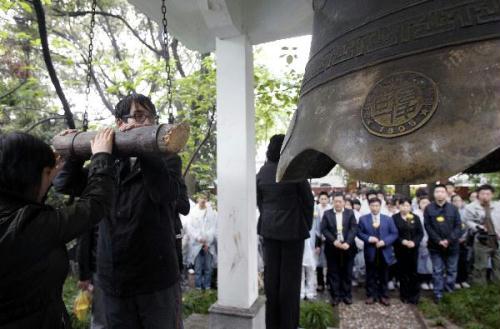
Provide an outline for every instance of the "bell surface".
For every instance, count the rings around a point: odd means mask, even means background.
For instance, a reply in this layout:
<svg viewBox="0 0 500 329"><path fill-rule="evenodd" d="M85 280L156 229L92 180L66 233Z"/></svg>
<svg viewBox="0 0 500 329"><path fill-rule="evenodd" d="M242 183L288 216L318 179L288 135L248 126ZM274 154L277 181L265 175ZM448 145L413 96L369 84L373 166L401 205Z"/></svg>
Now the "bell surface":
<svg viewBox="0 0 500 329"><path fill-rule="evenodd" d="M386 184L420 183L438 180L465 171L475 172L498 171L500 167L500 132L500 0L438 1L404 1L318 0L313 2L315 13L311 50L302 85L299 104L290 124L283 146L276 180L292 180L324 176L338 163L358 180Z"/></svg>

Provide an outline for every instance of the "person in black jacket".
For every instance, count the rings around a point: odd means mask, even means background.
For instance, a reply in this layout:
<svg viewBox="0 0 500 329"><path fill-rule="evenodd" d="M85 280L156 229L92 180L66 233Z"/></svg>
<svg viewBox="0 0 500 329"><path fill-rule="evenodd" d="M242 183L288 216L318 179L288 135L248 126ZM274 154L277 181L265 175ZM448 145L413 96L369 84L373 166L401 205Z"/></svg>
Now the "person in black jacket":
<svg viewBox="0 0 500 329"><path fill-rule="evenodd" d="M79 199L69 206L57 210L43 203L53 178L61 167L49 145L30 135L22 133L11 133L0 137L0 278L0 329L67 329L72 327L62 297L62 288L70 266L65 244L87 231L101 219L109 214L114 193L114 184L113 161L111 154L113 139L113 131L108 129L98 133L91 145L93 155L91 161L85 186Z"/></svg>
<svg viewBox="0 0 500 329"><path fill-rule="evenodd" d="M307 181L295 182L276 182L276 173L282 144L284 139L284 135L276 135L271 138L267 151L267 160L257 175L257 203L260 214L258 225L258 234L264 238L264 281L266 297L266 329L296 329L299 323L302 262L304 247L304 240L308 238L312 223L314 200L310 186Z"/></svg>
<svg viewBox="0 0 500 329"><path fill-rule="evenodd" d="M151 155L134 158L121 158L116 161L117 175L117 194L114 200L111 214L100 222L99 227L97 254L97 283L104 291L106 317L109 328L175 328L181 324L180 301L181 295L179 281L180 277L175 244L174 222L177 215L174 202L179 199L180 182L177 165L169 162L172 155ZM156 116L156 109L148 97L138 94L132 94L121 100L115 107L116 123L121 131L154 124ZM86 180L86 171L81 160L71 158L53 183L60 192L78 196Z"/></svg>
<svg viewBox="0 0 500 329"><path fill-rule="evenodd" d="M326 237L325 246L325 253L327 260L327 266L328 270L327 275L330 287L330 291L333 305L336 306L342 301L348 305L352 304L352 295L351 291L352 281L352 275L355 255L357 251L354 241L357 234L357 222L354 213L351 209L344 208L345 204L344 194L336 193L333 197L333 209L325 211L321 224L321 233Z"/></svg>
<svg viewBox="0 0 500 329"><path fill-rule="evenodd" d="M182 271L184 267L183 262L182 246L183 232L183 226L179 215L188 215L190 211L190 205L189 198L187 192L187 187L184 180L182 176L182 161L179 155L175 154L169 159L169 163L178 175L179 179L179 196L175 203L175 213L174 230L176 241L176 251L177 253L179 270Z"/></svg>
<svg viewBox="0 0 500 329"><path fill-rule="evenodd" d="M411 212L411 200L407 198L400 198L399 205L400 212L393 215L392 217L399 233L399 237L394 245L394 248L397 261L397 267L400 283L400 298L403 303L417 304L419 299L420 288L417 270L419 250L419 246L424 236L422 224L419 217Z"/></svg>
<svg viewBox="0 0 500 329"><path fill-rule="evenodd" d="M425 208L424 215L424 224L429 238L428 243L428 247L431 257L433 268L433 281L435 302L439 303L442 297L444 291L448 292L453 291L457 275L457 270L459 254L459 240L462 234L461 227L462 223L458 209L450 203L446 201L448 196L445 184L437 184L434 190L434 201Z"/></svg>

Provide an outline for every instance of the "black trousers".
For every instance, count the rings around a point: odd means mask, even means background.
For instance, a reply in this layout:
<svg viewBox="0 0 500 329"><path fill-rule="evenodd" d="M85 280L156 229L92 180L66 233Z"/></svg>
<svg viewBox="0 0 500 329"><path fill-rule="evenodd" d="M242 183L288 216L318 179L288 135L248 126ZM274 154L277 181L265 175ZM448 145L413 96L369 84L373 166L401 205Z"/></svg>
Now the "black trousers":
<svg viewBox="0 0 500 329"><path fill-rule="evenodd" d="M327 279L330 286L330 292L332 299L352 298L352 276L354 261L354 255L350 250L344 251L331 246L325 247L325 257L326 255L328 269L327 274Z"/></svg>
<svg viewBox="0 0 500 329"><path fill-rule="evenodd" d="M377 300L381 298L388 298L387 287L388 279L389 275L388 271L389 267L380 249L378 249L377 254L373 262L368 261L365 257L366 269L366 293L367 297Z"/></svg>
<svg viewBox="0 0 500 329"><path fill-rule="evenodd" d="M324 287L325 286L325 282L324 269L323 267L318 267L320 266L316 267L317 284L318 288L320 286Z"/></svg>
<svg viewBox="0 0 500 329"><path fill-rule="evenodd" d="M104 300L106 315L106 319L109 329L178 329L183 328L181 304L182 297L179 282L166 289L146 294L128 297L117 297L104 294Z"/></svg>
<svg viewBox="0 0 500 329"><path fill-rule="evenodd" d="M300 308L300 297L302 266L302 262L304 247L304 240L285 241L281 241L269 239L264 239L264 282L266 297L266 329L295 329L299 326Z"/></svg>
<svg viewBox="0 0 500 329"><path fill-rule="evenodd" d="M418 248L416 247L411 249L401 246L396 248L395 252L397 260L397 265L398 275L400 282L400 296L401 300L416 304L418 302L420 294L420 280L417 272L418 260Z"/></svg>
<svg viewBox="0 0 500 329"><path fill-rule="evenodd" d="M175 243L177 255L178 261L179 269L182 273L182 271L184 268L183 260L182 247L182 238L176 238Z"/></svg>
<svg viewBox="0 0 500 329"><path fill-rule="evenodd" d="M469 276L470 270L470 261L469 263L470 257L469 258L470 252L470 247L465 244L466 243L461 243L460 246L458 265L458 269L456 282L458 283L462 283L467 281Z"/></svg>

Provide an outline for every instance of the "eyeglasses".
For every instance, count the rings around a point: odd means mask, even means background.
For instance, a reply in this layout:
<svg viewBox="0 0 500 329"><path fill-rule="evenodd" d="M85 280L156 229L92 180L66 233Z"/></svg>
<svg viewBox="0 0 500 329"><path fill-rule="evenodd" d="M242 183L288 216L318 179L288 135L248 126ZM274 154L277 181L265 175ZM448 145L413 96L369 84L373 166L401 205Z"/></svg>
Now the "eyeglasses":
<svg viewBox="0 0 500 329"><path fill-rule="evenodd" d="M145 119L151 118L151 115L148 114L143 112L137 112L132 115L125 115L124 114L123 119L128 120L129 118L133 118L137 123L143 123L147 120Z"/></svg>

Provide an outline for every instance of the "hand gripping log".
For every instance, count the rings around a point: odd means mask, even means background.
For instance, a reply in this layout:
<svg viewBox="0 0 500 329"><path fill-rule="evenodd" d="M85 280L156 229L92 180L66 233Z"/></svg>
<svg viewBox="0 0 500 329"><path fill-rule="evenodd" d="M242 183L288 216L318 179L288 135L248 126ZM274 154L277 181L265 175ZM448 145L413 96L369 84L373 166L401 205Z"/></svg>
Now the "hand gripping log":
<svg viewBox="0 0 500 329"><path fill-rule="evenodd" d="M154 126L148 126L135 128L125 132L116 131L114 141L113 154L120 157L134 157L143 155L166 154L176 153L180 152L187 142L189 135L189 125L182 123L177 124L162 124ZM90 158L91 154L90 142L97 132L75 132L63 136L59 135L55 136L52 143L56 152L65 158L72 157L76 157L86 159Z"/></svg>

